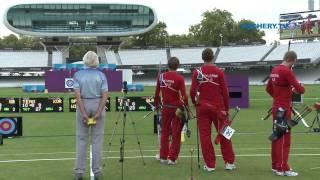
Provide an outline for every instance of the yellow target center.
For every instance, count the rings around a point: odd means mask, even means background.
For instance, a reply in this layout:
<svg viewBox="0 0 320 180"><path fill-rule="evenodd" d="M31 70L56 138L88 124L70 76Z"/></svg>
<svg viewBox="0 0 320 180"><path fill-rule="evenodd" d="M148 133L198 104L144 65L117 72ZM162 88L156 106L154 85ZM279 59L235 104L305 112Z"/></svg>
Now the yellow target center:
<svg viewBox="0 0 320 180"><path fill-rule="evenodd" d="M7 124L4 124L3 128L4 126L4 129L8 129L9 128L9 124L5 123Z"/></svg>

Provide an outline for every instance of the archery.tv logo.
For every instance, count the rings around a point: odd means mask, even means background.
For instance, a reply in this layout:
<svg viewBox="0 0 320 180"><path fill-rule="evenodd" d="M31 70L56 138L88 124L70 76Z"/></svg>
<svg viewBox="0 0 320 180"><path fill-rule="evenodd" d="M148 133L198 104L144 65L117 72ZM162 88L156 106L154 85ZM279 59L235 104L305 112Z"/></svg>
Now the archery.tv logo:
<svg viewBox="0 0 320 180"><path fill-rule="evenodd" d="M245 24L241 24L240 27L242 29L250 30L255 29L288 29L290 24L291 23L247 23Z"/></svg>

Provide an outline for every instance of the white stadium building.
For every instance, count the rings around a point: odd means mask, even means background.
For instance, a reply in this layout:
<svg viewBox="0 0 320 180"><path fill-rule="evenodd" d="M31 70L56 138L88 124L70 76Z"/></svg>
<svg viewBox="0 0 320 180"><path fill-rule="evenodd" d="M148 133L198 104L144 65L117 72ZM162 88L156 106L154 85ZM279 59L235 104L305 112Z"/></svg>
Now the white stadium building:
<svg viewBox="0 0 320 180"><path fill-rule="evenodd" d="M132 69L133 73L133 83L141 83L145 85L154 85L160 62L162 66L162 70L164 70L168 56L175 56L179 58L181 62L181 66L180 71L186 78L187 85L190 83L191 73L194 68L200 66L202 62L201 57L201 53L204 47L188 48L179 49L175 48L167 49L139 49L129 50L121 49L117 52L109 51L105 52L106 57L108 64L116 64L119 69ZM284 54L288 49L288 45L259 45L257 46L244 46L230 47L212 48L216 54L216 61L219 66L225 69L226 74L248 75L250 84L263 85L272 67L280 62ZM1 77L0 86L4 87L13 86L19 87L26 83L36 82L44 85L43 69L48 69L48 53L45 51L28 51L0 50L0 73ZM319 83L320 73L319 61L320 59L320 42L310 42L308 43L301 43L291 44L290 49L297 52L300 65L296 65L295 71L299 80L306 84L312 84ZM56 51L52 53L53 64L63 62L63 53ZM24 68L35 68L30 77L30 73L24 73ZM36 67L41 68L40 72Z"/></svg>

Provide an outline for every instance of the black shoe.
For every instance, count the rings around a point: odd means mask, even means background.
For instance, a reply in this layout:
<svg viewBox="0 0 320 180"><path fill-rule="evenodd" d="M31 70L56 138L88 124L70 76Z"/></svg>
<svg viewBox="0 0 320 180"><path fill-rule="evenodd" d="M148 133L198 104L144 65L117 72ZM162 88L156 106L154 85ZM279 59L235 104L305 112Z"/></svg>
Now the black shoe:
<svg viewBox="0 0 320 180"><path fill-rule="evenodd" d="M81 174L75 174L74 176L74 180L83 180L83 175Z"/></svg>
<svg viewBox="0 0 320 180"><path fill-rule="evenodd" d="M95 175L94 180L102 180L102 176L96 176Z"/></svg>
<svg viewBox="0 0 320 180"><path fill-rule="evenodd" d="M99 173L99 174L94 175L94 180L103 180L102 176L103 178L102 174Z"/></svg>

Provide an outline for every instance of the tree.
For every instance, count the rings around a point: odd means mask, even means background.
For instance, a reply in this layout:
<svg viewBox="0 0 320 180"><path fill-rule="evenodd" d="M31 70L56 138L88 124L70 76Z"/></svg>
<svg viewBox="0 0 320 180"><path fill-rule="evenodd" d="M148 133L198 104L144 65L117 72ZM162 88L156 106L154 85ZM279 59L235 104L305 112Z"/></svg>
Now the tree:
<svg viewBox="0 0 320 180"><path fill-rule="evenodd" d="M261 38L264 36L265 36L265 32L257 29L252 25L256 24L254 22L250 20L242 19L243 20L239 21L234 29L235 30L234 35L234 41L236 41L241 44L246 44L246 43L250 44L255 42L266 43L266 41ZM250 28L250 27L254 27L255 28Z"/></svg>
<svg viewBox="0 0 320 180"><path fill-rule="evenodd" d="M176 47L195 45L198 43L196 42L195 42L192 36L183 34L181 35L176 35L174 34L169 36L168 45Z"/></svg>
<svg viewBox="0 0 320 180"><path fill-rule="evenodd" d="M91 51L96 51L96 47L92 45L75 45L71 47L69 51L69 58L68 63L76 62L77 61L81 61L86 52Z"/></svg>
<svg viewBox="0 0 320 180"><path fill-rule="evenodd" d="M19 40L17 36L13 34L11 34L8 36L3 37L2 42L2 43L4 46L4 48L15 48L19 47L18 42Z"/></svg>
<svg viewBox="0 0 320 180"><path fill-rule="evenodd" d="M38 49L42 49L42 46L40 44L40 38L33 37L21 35L19 37L18 46L20 46L22 48Z"/></svg>
<svg viewBox="0 0 320 180"><path fill-rule="evenodd" d="M211 11L207 11L203 13L203 17L202 21L198 24L194 25L192 25L189 29L190 34L196 38L202 43L209 45L217 46L220 45L220 35L222 35L224 40L224 41L228 42L230 38L235 23L233 19L232 18L232 14L226 10L214 9Z"/></svg>
<svg viewBox="0 0 320 180"><path fill-rule="evenodd" d="M167 44L168 36L168 32L166 31L167 25L163 22L159 22L154 29L144 34L132 37L127 40L127 45L125 46L143 46L141 47L149 46L153 45L151 46L163 47Z"/></svg>
<svg viewBox="0 0 320 180"><path fill-rule="evenodd" d="M0 37L0 48L5 48L22 49L26 48L33 49L43 49L39 42L40 42L40 39L38 38L21 35L19 37L13 34L9 34L11 35L5 36L1 39Z"/></svg>
<svg viewBox="0 0 320 180"><path fill-rule="evenodd" d="M256 29L246 29L240 28L241 25L246 23L251 24L255 22L248 20L242 20L238 22L234 21L231 13L225 10L214 9L211 11L207 11L202 14L203 18L199 24L192 25L189 29L190 36L191 36L200 43L203 44L215 46L219 46L221 43L220 41L222 40L222 44L234 43L241 44L250 44L254 42L260 42L265 43L265 41L261 38L265 35L264 32Z"/></svg>

